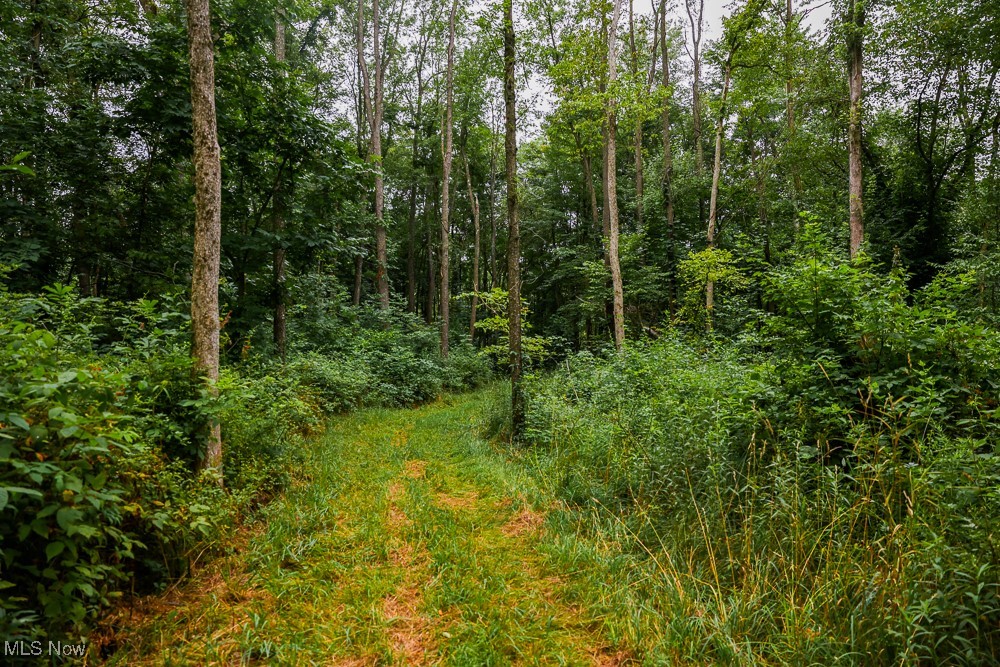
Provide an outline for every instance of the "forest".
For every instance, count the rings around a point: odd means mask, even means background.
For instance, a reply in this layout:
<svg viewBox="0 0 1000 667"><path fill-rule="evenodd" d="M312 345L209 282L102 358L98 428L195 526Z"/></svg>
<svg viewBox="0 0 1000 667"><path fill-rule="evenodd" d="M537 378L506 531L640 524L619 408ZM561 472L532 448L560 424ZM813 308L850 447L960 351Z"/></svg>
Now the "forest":
<svg viewBox="0 0 1000 667"><path fill-rule="evenodd" d="M0 639L3 664L658 665L997 665L1000 654L1000 0L0 0Z"/></svg>

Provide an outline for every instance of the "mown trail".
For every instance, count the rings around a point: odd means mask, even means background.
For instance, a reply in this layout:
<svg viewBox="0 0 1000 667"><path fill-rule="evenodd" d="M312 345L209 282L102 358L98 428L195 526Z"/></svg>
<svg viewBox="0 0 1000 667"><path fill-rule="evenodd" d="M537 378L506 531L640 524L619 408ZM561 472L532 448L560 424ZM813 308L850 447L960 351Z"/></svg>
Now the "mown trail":
<svg viewBox="0 0 1000 667"><path fill-rule="evenodd" d="M117 649L107 664L498 665L515 664L626 665L632 657L605 636L600 612L587 607L576 571L582 564L551 557L556 534L546 526L546 513L554 504L522 468L509 462L474 434L481 394L450 398L415 410L367 411L336 421L326 435L314 441L300 482L268 509L266 526L233 555L216 560L179 591L147 601L145 607L115 619Z"/></svg>

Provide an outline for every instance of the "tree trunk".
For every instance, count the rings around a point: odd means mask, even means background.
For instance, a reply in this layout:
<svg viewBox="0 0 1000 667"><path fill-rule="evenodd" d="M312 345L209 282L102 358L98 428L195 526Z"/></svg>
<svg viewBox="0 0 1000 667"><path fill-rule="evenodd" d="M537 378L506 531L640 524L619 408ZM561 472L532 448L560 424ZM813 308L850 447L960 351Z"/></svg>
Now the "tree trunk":
<svg viewBox="0 0 1000 667"><path fill-rule="evenodd" d="M453 0L449 18L446 76L446 96L442 154L443 164L442 180L440 273L441 289L441 315L440 350L442 358L447 358L449 351L450 297L449 273L450 269L449 244L450 240L450 179L453 155L453 133L452 129L455 37L455 16L457 8L457 0Z"/></svg>
<svg viewBox="0 0 1000 667"><path fill-rule="evenodd" d="M478 294L480 287L480 209L478 197L473 191L468 155L468 150L466 145L463 157L467 190L473 220L474 236L472 279L473 292L470 316L470 341L474 343L478 304Z"/></svg>
<svg viewBox="0 0 1000 667"><path fill-rule="evenodd" d="M413 314L416 309L416 216L417 183L415 178L411 186L409 196L407 251L407 302L406 311Z"/></svg>
<svg viewBox="0 0 1000 667"><path fill-rule="evenodd" d="M359 254L355 256L354 269L355 276L352 297L352 303L355 307L360 305L362 289L363 269L363 256Z"/></svg>
<svg viewBox="0 0 1000 667"><path fill-rule="evenodd" d="M793 29L794 29L792 0L786 0L784 23L785 23L785 59L786 79L785 83L786 101L786 117L788 132L788 145L793 141L796 133L796 124L794 100L793 77L791 58L791 48ZM803 187L797 161L793 160L789 163L793 187L796 197L801 197Z"/></svg>
<svg viewBox="0 0 1000 667"><path fill-rule="evenodd" d="M694 0L685 0L685 5L692 31L692 49L691 54L693 66L692 99L693 129L693 137L695 153L695 164L697 179L696 193L698 193L699 221L704 223L704 200L701 180L704 170L704 156L702 136L701 73L701 61L700 46L701 42L704 12L704 0L698 0L697 14L692 11L692 4Z"/></svg>
<svg viewBox="0 0 1000 667"><path fill-rule="evenodd" d="M489 213L490 221L490 288L491 290L498 285L496 247L497 227L495 213L495 209L496 153L495 146L491 137L490 159ZM491 130L495 126L491 124Z"/></svg>
<svg viewBox="0 0 1000 667"><path fill-rule="evenodd" d="M284 234L285 229L284 192L281 181L281 170L279 169L279 180L274 190L273 209L273 226L278 245L273 252L274 309L272 321L273 326L272 337L277 351L282 361L286 359L287 326L286 321L286 288ZM275 13L274 54L277 62L284 63L286 59L286 47L284 19L280 11Z"/></svg>
<svg viewBox="0 0 1000 667"><path fill-rule="evenodd" d="M606 205L608 225L608 256L611 272L613 296L613 329L615 348L620 351L624 342L624 312L622 279L619 258L619 226L616 185L616 121L617 103L614 97L614 86L617 76L617 27L621 10L621 0L615 0L608 35L608 82L609 94L607 102L606 115L607 136L605 155L605 170L607 186L607 196Z"/></svg>
<svg viewBox="0 0 1000 667"><path fill-rule="evenodd" d="M591 159L589 154L583 147L579 131L574 131L574 137L578 151L580 155L582 169L589 202L592 220L595 229L602 227L601 216L598 205L593 179L593 172Z"/></svg>
<svg viewBox="0 0 1000 667"><path fill-rule="evenodd" d="M863 9L857 0L850 0L848 7L848 46L849 64L848 69L850 101L848 141L849 155L849 199L850 221L850 255L853 259L859 252L863 242L864 233L863 220L863 187L861 158L862 144L861 110L862 88L862 51L863 37L862 32L865 18Z"/></svg>
<svg viewBox="0 0 1000 667"><path fill-rule="evenodd" d="M634 131L634 154L636 198L636 224L638 229L642 230L643 220L643 194L644 182L642 153L643 133L643 122L642 113L637 113ZM633 0L629 0L629 35L632 75L637 78L639 70L638 53L635 38L635 27L633 7Z"/></svg>
<svg viewBox="0 0 1000 667"><path fill-rule="evenodd" d="M504 64L505 140L508 231L508 275L509 301L508 305L512 403L512 438L516 440L521 438L524 426L525 409L522 382L521 314L520 283L520 237L518 215L516 107L515 70L515 41L512 0L504 0L503 48Z"/></svg>
<svg viewBox="0 0 1000 667"><path fill-rule="evenodd" d="M211 395L217 395L216 383L219 377L219 304L218 295L221 243L221 163L216 121L213 43L211 29L209 0L186 0L188 31L194 152L195 222L191 299L194 370L206 380ZM222 451L221 428L216 420L208 426L204 455L199 466L202 470L214 470L222 484Z"/></svg>
<svg viewBox="0 0 1000 667"><path fill-rule="evenodd" d="M712 181L707 237L708 247L714 248L716 241L717 211L718 195L721 176L721 161L727 98L731 79L733 53L730 52L724 71L724 83L718 119L716 125L716 131ZM706 285L706 296L707 327L710 332L713 326L714 294L714 283L710 278Z"/></svg>
<svg viewBox="0 0 1000 667"><path fill-rule="evenodd" d="M376 221L376 284L380 299L380 308L387 309L389 304L389 290L387 278L387 247L386 228L384 224L384 175L382 163L381 126L384 113L384 81L385 65L381 48L381 32L379 0L372 0L373 62L374 77L370 76L364 52L364 0L358 0L357 51L359 68L362 76L362 93L364 100L364 111L369 123L370 134L369 151L369 160L374 166L375 173L374 196L374 210Z"/></svg>
<svg viewBox="0 0 1000 667"><path fill-rule="evenodd" d="M663 161L662 197L664 204L667 229L668 291L668 309L671 319L675 316L676 306L676 260L675 255L674 204L672 186L672 159L670 105L671 101L668 93L670 86L670 66L668 45L666 35L666 0L661 0L660 11L660 20L662 40L661 46L662 84L664 91L664 98L661 118L662 126Z"/></svg>
<svg viewBox="0 0 1000 667"><path fill-rule="evenodd" d="M422 75L422 66L423 60L421 52L417 67L417 96L413 127L411 166L414 172L409 198L407 261L407 312L412 313L416 311L416 206L418 184L417 179L417 164L421 123L423 86Z"/></svg>
<svg viewBox="0 0 1000 667"><path fill-rule="evenodd" d="M428 290L426 296L425 321L428 324L433 323L435 314L434 309L435 300L437 293L433 238L432 217L428 215L430 210L428 207L425 211L425 226L427 237L428 275ZM432 181L431 201L437 206L437 200L438 192L437 181L436 179Z"/></svg>

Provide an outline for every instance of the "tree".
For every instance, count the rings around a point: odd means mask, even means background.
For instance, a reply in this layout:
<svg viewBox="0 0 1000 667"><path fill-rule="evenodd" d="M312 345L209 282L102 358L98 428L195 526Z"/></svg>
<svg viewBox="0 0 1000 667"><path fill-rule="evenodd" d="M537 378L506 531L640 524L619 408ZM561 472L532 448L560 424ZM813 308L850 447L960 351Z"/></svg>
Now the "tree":
<svg viewBox="0 0 1000 667"><path fill-rule="evenodd" d="M517 155L515 64L515 36L513 18L513 0L503 0L504 17L503 22L504 90L505 114L505 146L508 236L507 258L508 268L508 292L509 343L512 397L512 438L519 439L523 433L525 413L525 407L521 375L523 359L521 344L521 289L520 266L521 256L518 211Z"/></svg>
<svg viewBox="0 0 1000 667"><path fill-rule="evenodd" d="M422 112L425 83L423 76L425 59L431 36L426 27L428 22L426 14L422 12L420 28L416 49L416 58L414 69L416 81L415 102L411 111L412 117L412 151L410 165L413 173L409 196L407 252L407 311L412 313L416 311L417 274L416 269L416 221L418 178L418 154L422 132Z"/></svg>
<svg viewBox="0 0 1000 667"><path fill-rule="evenodd" d="M845 20L847 37L849 93L850 97L848 139L849 175L850 255L853 259L860 250L864 237L863 208L862 147L862 124L861 117L863 62L863 33L865 18L865 0L848 0Z"/></svg>
<svg viewBox="0 0 1000 667"><path fill-rule="evenodd" d="M611 21L609 28L607 60L608 74L608 97L606 102L605 163L606 197L606 206L608 225L608 258L611 272L613 297L613 329L614 343L617 350L621 351L624 341L624 301L621 270L619 255L619 220L617 199L616 128L617 103L616 99L617 63L617 31L621 8L621 0L614 0Z"/></svg>
<svg viewBox="0 0 1000 667"><path fill-rule="evenodd" d="M286 321L287 301L285 267L285 251L283 235L285 230L284 192L281 181L283 169L279 168L279 180L274 192L273 213L273 228L278 242L273 254L274 293L273 330L272 337L280 358L284 361L286 356L287 325ZM274 54L279 66L286 61L286 46L284 16L281 10L275 12Z"/></svg>
<svg viewBox="0 0 1000 667"><path fill-rule="evenodd" d="M714 248L716 244L718 198L722 167L722 152L724 133L724 126L727 115L727 104L735 57L758 18L761 10L759 1L749 0L746 6L727 22L723 41L726 48L726 57L723 66L723 85L716 125L713 168L707 236L708 248ZM706 321L709 329L713 327L714 290L714 281L709 277L706 286Z"/></svg>
<svg viewBox="0 0 1000 667"><path fill-rule="evenodd" d="M472 277L472 287L473 293L470 314L470 339L474 344L475 338L476 324L480 285L480 208L478 196L474 193L469 162L469 153L466 141L463 150L463 161L465 169L465 177L468 197L473 221L474 239Z"/></svg>
<svg viewBox="0 0 1000 667"><path fill-rule="evenodd" d="M386 71L391 54L387 30L384 51L379 0L372 0L372 32L373 60L370 73L365 50L365 27L364 12L365 0L358 0L357 27L356 33L358 66L361 74L364 115L368 122L370 133L368 156L375 172L374 199L374 211L376 222L376 284L382 309L389 308L389 290L387 274L387 234L384 219L384 203L385 199L381 128L385 112L385 95L384 90ZM356 285L356 302L360 292Z"/></svg>
<svg viewBox="0 0 1000 667"><path fill-rule="evenodd" d="M453 156L453 130L452 126L454 89L455 18L457 7L457 0L453 0L449 18L446 73L445 116L442 131L442 157L443 171L442 176L440 269L441 313L440 349L442 357L447 358L449 350L450 293L449 289L450 267L449 245L450 237L450 180Z"/></svg>
<svg viewBox="0 0 1000 667"><path fill-rule="evenodd" d="M667 229L668 308L671 318L675 315L676 305L676 260L675 256L674 199L672 183L673 173L673 153L671 139L671 116L670 118L672 83L671 85L669 43L667 37L666 0L661 0L659 16L661 37L660 44L662 87L661 135L662 145L662 198Z"/></svg>
<svg viewBox="0 0 1000 667"><path fill-rule="evenodd" d="M204 377L210 393L217 394L215 385L219 377L219 284L221 233L221 162L216 123L214 59L209 0L187 0L189 58L194 152L195 215L194 256L191 291L191 314L195 370ZM221 485L222 453L221 426L216 422L209 425L201 467L216 471Z"/></svg>
<svg viewBox="0 0 1000 667"><path fill-rule="evenodd" d="M693 142L695 154L696 175L698 179L697 189L698 193L699 221L704 222L704 203L700 182L704 169L704 154L702 138L702 112L701 89L702 70L701 47L704 17L704 0L685 0L685 9L688 17L691 30L691 48L689 52L693 64L692 96Z"/></svg>

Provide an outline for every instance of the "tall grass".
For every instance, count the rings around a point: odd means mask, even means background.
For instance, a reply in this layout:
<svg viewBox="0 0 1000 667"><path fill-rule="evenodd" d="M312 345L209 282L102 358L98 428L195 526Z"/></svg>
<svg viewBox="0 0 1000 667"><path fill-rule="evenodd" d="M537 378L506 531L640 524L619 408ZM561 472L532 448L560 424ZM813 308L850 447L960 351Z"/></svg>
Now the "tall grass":
<svg viewBox="0 0 1000 667"><path fill-rule="evenodd" d="M605 597L606 612L649 658L674 664L795 665L996 664L1000 650L997 530L1000 467L979 441L916 425L904 402L861 395L861 418L840 438L816 438L795 416L792 401L770 365L694 349L675 339L604 361L584 355L570 359L560 373L532 379L528 393L529 459L569 508L566 519L580 534L622 546L634 565L619 584L626 593Z"/></svg>

